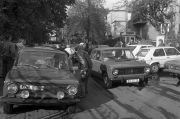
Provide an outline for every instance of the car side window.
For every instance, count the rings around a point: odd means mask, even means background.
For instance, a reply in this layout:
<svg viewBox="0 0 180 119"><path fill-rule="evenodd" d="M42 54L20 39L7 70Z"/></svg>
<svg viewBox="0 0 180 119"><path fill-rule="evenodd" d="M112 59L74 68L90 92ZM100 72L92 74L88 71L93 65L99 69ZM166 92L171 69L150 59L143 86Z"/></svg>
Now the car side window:
<svg viewBox="0 0 180 119"><path fill-rule="evenodd" d="M180 53L174 48L165 48L165 53L166 51L167 56L178 55L180 55Z"/></svg>
<svg viewBox="0 0 180 119"><path fill-rule="evenodd" d="M96 54L95 60L100 60L100 51L97 51Z"/></svg>
<svg viewBox="0 0 180 119"><path fill-rule="evenodd" d="M164 50L162 49L156 49L153 55L154 57L165 56Z"/></svg>
<svg viewBox="0 0 180 119"><path fill-rule="evenodd" d="M93 50L91 53L91 59L96 59L96 50Z"/></svg>
<svg viewBox="0 0 180 119"><path fill-rule="evenodd" d="M147 46L143 46L140 48L147 48Z"/></svg>

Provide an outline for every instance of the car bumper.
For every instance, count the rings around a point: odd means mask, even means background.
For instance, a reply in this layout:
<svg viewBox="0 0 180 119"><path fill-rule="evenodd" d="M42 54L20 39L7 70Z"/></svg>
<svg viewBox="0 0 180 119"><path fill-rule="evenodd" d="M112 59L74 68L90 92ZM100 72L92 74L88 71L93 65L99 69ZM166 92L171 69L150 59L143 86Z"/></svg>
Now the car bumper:
<svg viewBox="0 0 180 119"><path fill-rule="evenodd" d="M81 101L79 100L81 99L66 99L62 100L54 99L28 99L14 98L6 97L2 97L1 99L0 97L0 102L2 103L6 103L20 105L43 105L41 106L48 105L50 106L55 105L53 106L62 105L70 105L75 104Z"/></svg>
<svg viewBox="0 0 180 119"><path fill-rule="evenodd" d="M180 76L180 71L179 70L169 69L163 69L164 72L168 72L172 74L174 75L172 76Z"/></svg>
<svg viewBox="0 0 180 119"><path fill-rule="evenodd" d="M151 78L151 75L143 74L134 74L136 75L132 74L134 75L123 75L115 77L110 80L114 81L118 81L125 82L128 80L135 79L139 79L139 81L142 81L148 78Z"/></svg>

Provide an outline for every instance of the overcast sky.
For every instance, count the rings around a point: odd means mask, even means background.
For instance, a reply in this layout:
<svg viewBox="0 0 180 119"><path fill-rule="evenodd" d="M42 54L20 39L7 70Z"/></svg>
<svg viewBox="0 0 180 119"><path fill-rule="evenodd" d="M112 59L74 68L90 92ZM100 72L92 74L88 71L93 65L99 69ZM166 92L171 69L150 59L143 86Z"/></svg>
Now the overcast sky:
<svg viewBox="0 0 180 119"><path fill-rule="evenodd" d="M105 0L106 4L105 2L105 7L108 8L112 8L114 2L115 3L119 1L120 0Z"/></svg>

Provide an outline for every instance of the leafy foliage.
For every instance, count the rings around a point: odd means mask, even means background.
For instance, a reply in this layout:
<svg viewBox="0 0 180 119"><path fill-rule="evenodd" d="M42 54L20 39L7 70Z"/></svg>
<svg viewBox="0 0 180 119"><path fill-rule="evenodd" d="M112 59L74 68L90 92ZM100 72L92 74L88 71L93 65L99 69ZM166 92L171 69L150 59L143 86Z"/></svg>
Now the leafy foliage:
<svg viewBox="0 0 180 119"><path fill-rule="evenodd" d="M6 36L13 36L14 40L20 37L24 37L26 39L30 40L32 39L36 41L34 42L43 42L41 41L47 38L46 34L53 29L58 27L59 28L63 26L65 22L64 22L67 16L66 12L67 6L67 5L71 5L74 1L75 0L1 0L0 3L0 23L1 21L0 30L0 34L2 34Z"/></svg>
<svg viewBox="0 0 180 119"><path fill-rule="evenodd" d="M173 0L133 0L129 6L132 10L132 16L133 22L145 21L149 21L158 31L160 27L160 24L165 23L167 21L171 20L172 17L173 19L174 14L174 10L173 12L171 5L172 7Z"/></svg>
<svg viewBox="0 0 180 119"><path fill-rule="evenodd" d="M75 5L70 8L68 14L69 16L67 24L68 26L68 33L70 36L74 34L79 33L85 35L94 39L96 39L100 40L104 39L105 35L106 27L105 18L108 12L105 8L104 10L103 4L102 6L103 1L95 0L91 0L91 3L89 0L87 1L83 1L77 0Z"/></svg>

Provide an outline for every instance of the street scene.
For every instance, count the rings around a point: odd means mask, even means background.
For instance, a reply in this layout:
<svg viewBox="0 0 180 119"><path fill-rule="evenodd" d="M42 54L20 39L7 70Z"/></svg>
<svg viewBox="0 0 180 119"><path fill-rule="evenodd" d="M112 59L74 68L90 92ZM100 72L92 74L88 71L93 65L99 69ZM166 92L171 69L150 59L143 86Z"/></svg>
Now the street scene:
<svg viewBox="0 0 180 119"><path fill-rule="evenodd" d="M0 3L0 119L180 119L180 19L180 0L54 0L40 0L36 1L32 0L2 0Z"/></svg>

